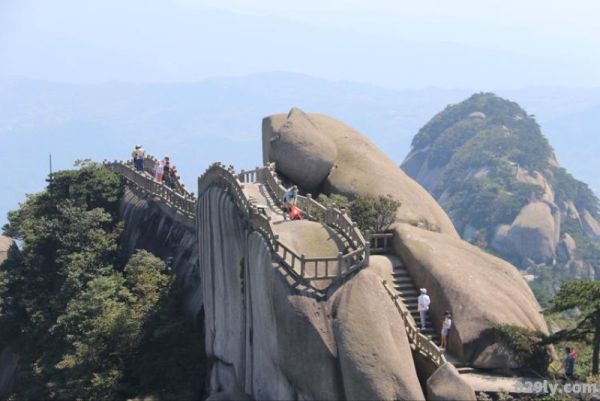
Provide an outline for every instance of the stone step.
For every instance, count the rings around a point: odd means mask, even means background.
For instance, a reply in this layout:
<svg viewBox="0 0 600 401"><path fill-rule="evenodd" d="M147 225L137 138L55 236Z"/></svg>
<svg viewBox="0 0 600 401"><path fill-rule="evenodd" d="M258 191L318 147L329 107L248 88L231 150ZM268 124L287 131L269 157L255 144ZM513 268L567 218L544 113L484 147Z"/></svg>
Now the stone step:
<svg viewBox="0 0 600 401"><path fill-rule="evenodd" d="M404 281L399 283L395 281L394 286L396 288L400 288L408 290L415 290L415 285L411 282L413 281Z"/></svg>
<svg viewBox="0 0 600 401"><path fill-rule="evenodd" d="M395 278L393 281L394 284L410 284L414 289L414 284L410 278L408 277L402 277L400 278Z"/></svg>
<svg viewBox="0 0 600 401"><path fill-rule="evenodd" d="M455 364L455 368L456 366L459 373L460 374L464 374L473 373L477 370L472 367L466 366L457 367Z"/></svg>

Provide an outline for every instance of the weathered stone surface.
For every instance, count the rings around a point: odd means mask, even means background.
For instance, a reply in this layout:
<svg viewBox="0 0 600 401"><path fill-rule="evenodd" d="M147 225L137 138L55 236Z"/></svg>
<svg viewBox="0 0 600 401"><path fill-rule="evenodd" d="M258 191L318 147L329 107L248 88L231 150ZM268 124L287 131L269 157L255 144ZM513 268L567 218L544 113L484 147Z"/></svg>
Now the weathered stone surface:
<svg viewBox="0 0 600 401"><path fill-rule="evenodd" d="M368 139L349 126L328 116L312 113L308 115L317 128L316 132L324 133L335 145L337 153L334 166L323 181L319 183L326 193L337 193L352 197L359 195L385 196L389 195L403 204L398 211L397 218L403 222L425 220L428 226L453 236L459 237L449 218L442 209L422 187L409 177L391 160ZM278 155L271 149L277 141L271 142L271 138L277 136L288 119L284 114L266 117L263 121L263 150L266 161L276 161L278 171L289 178L296 171L286 167L286 159L290 154ZM316 182L310 182L311 187ZM299 145L293 149L300 149ZM304 174L308 176L308 169ZM305 182L309 178L302 178ZM315 134L316 138L321 134Z"/></svg>
<svg viewBox="0 0 600 401"><path fill-rule="evenodd" d="M416 373L414 363L411 357L411 351L402 320L382 286L381 277L370 269L366 269L360 272L339 291L335 295L333 311L335 315L334 329L346 397L350 400L387 399L401 399L420 400L424 399Z"/></svg>
<svg viewBox="0 0 600 401"><path fill-rule="evenodd" d="M517 369L521 367L517 356L511 348L502 343L491 343L483 348L472 364L474 367L492 369Z"/></svg>
<svg viewBox="0 0 600 401"><path fill-rule="evenodd" d="M584 209L580 213L582 225L583 225L584 231L589 238L596 240L600 239L600 224L591 214L588 210Z"/></svg>
<svg viewBox="0 0 600 401"><path fill-rule="evenodd" d="M205 401L253 401L254 399L249 395L245 393L237 391L233 391L229 392L218 392L214 393L207 397Z"/></svg>
<svg viewBox="0 0 600 401"><path fill-rule="evenodd" d="M525 206L520 212L508 231L507 238L511 250L523 259L529 258L538 263L546 262L555 256L555 248L558 242L557 233L560 229L560 221L557 231L556 221L552 213L551 207L546 202L532 202Z"/></svg>
<svg viewBox="0 0 600 401"><path fill-rule="evenodd" d="M122 244L127 253L131 255L138 249L145 249L164 260L170 260L174 271L185 284L186 298L186 307L190 315L195 318L201 310L202 304L202 296L197 265L198 257L198 250L194 224L182 216L170 213L170 209L161 204L130 188L126 188L120 206L120 216L125 224L124 231L122 235Z"/></svg>
<svg viewBox="0 0 600 401"><path fill-rule="evenodd" d="M446 363L438 368L427 381L427 401L476 401L476 396L472 387L462 378L457 370L453 365Z"/></svg>
<svg viewBox="0 0 600 401"><path fill-rule="evenodd" d="M574 252L577 246L575 241L571 235L567 233L565 233L562 238L558 245L557 250L557 257L562 261L567 261L574 256Z"/></svg>
<svg viewBox="0 0 600 401"><path fill-rule="evenodd" d="M404 224L397 224L394 228L394 251L402 257L417 287L427 288L432 301L430 316L436 330L440 330L444 311L448 309L452 313L454 326L449 335L448 348L451 353L468 361L474 361L483 347L489 345L484 331L495 324L511 324L543 332L547 331L545 321L540 313L541 309L530 289L516 268L501 259L495 257L464 241Z"/></svg>
<svg viewBox="0 0 600 401"><path fill-rule="evenodd" d="M292 400L297 399L358 399L363 394L392 394L402 399L423 399L412 363L411 353L398 316L386 294L372 294L371 290L383 289L375 272L365 271L339 288L334 298L321 302L288 285L285 270L272 264L270 250L262 236L249 230L228 194L218 187L212 187L201 196L199 203L200 214L207 217L199 221L199 246L206 328L206 353L213 362L209 373L211 390L221 392L242 391L257 399ZM309 249L314 231L310 224L293 223L276 224L279 234L284 236L288 228L298 236L294 248ZM364 365L368 355L381 354L381 345L373 341L374 336L393 348L395 355L381 358L386 362L375 367ZM363 321L373 310L382 320L368 330ZM354 307L354 299L361 300L362 311ZM365 384L360 389L352 385L352 381ZM331 244L318 244L322 247L337 247ZM317 235L328 233L317 230Z"/></svg>
<svg viewBox="0 0 600 401"><path fill-rule="evenodd" d="M16 247L14 240L8 237L4 236L0 236L0 263L7 259L12 247L14 246Z"/></svg>
<svg viewBox="0 0 600 401"><path fill-rule="evenodd" d="M337 157L337 148L329 136L313 121L311 117L298 108L293 108L281 126L277 127L277 131L273 132L273 125L266 122L264 123L263 140L268 143L268 152L269 160L277 161L278 169L285 172L286 176L309 192L314 192L327 176L332 168Z"/></svg>

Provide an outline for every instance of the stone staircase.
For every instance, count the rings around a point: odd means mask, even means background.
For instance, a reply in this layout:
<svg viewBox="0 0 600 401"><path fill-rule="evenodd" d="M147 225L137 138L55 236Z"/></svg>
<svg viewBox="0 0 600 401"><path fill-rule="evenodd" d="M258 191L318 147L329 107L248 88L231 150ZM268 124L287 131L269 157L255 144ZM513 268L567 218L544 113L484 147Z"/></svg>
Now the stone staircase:
<svg viewBox="0 0 600 401"><path fill-rule="evenodd" d="M396 261L394 268L393 275L394 280L393 284L395 289L399 295L399 299L406 307L419 331L436 344L439 344L440 340L440 335L434 329L431 321L429 319L427 322L425 331L421 329L421 324L420 315L418 311L418 302L419 290L415 285L406 268L400 261Z"/></svg>

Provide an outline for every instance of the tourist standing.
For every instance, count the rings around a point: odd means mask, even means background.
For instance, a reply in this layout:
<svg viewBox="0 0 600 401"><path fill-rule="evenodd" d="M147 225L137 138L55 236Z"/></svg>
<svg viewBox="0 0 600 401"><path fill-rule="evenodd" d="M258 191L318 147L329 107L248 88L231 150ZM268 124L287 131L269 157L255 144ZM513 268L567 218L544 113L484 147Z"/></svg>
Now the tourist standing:
<svg viewBox="0 0 600 401"><path fill-rule="evenodd" d="M576 357L576 353L569 347L566 347L565 350L566 354L565 359L563 363L563 367L565 372L565 375L568 380L570 380L574 379L574 373Z"/></svg>
<svg viewBox="0 0 600 401"><path fill-rule="evenodd" d="M165 162L165 158L161 160L157 161L155 168L155 181L162 183L163 181Z"/></svg>
<svg viewBox="0 0 600 401"><path fill-rule="evenodd" d="M144 148L140 145L136 145L134 150L132 153L134 163L134 167L139 171L144 171L144 159L146 155Z"/></svg>
<svg viewBox="0 0 600 401"><path fill-rule="evenodd" d="M426 322L427 314L431 302L430 298L427 294L427 290L424 288L420 288L420 294L418 298L418 305L417 305L420 316L422 330L425 330L426 326Z"/></svg>
<svg viewBox="0 0 600 401"><path fill-rule="evenodd" d="M444 319L442 324L441 337L441 341L440 348L445 349L447 348L447 337L450 329L452 325L451 315L449 311L446 311L444 315Z"/></svg>

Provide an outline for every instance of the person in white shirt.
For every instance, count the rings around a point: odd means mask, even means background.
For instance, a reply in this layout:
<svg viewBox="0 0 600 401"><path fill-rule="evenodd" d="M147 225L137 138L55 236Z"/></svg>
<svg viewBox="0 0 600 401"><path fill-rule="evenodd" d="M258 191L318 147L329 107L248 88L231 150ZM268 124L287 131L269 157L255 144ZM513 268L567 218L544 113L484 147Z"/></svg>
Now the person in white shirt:
<svg viewBox="0 0 600 401"><path fill-rule="evenodd" d="M441 341L440 348L445 349L446 349L447 345L447 339L448 333L452 325L451 315L449 311L446 311L444 315L444 319L442 324L441 337Z"/></svg>
<svg viewBox="0 0 600 401"><path fill-rule="evenodd" d="M418 310L420 314L421 326L422 330L425 330L426 326L426 322L427 312L431 303L430 298L427 294L427 290L425 288L421 288L420 291L421 293L418 298Z"/></svg>

